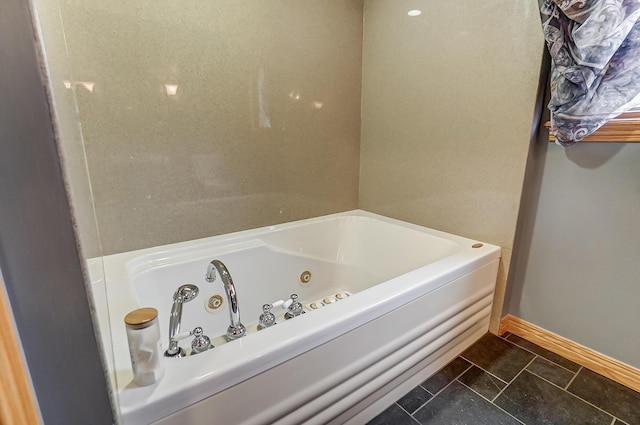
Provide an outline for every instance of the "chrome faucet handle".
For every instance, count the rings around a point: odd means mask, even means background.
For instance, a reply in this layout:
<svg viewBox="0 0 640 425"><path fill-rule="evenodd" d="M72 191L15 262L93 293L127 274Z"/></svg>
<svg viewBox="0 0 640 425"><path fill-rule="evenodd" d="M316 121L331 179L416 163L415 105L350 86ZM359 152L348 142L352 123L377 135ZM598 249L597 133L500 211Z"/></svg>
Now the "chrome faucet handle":
<svg viewBox="0 0 640 425"><path fill-rule="evenodd" d="M295 294L291 294L291 304L289 305L285 314L285 319L290 319L305 313L303 305L298 301L298 295L294 293Z"/></svg>
<svg viewBox="0 0 640 425"><path fill-rule="evenodd" d="M263 313L259 317L258 331L267 328L276 324L276 319L275 315L271 312L272 304L264 304L262 308L263 308Z"/></svg>
<svg viewBox="0 0 640 425"><path fill-rule="evenodd" d="M211 343L209 337L203 335L203 329L200 327L195 327L191 333L192 336L194 336L194 339L191 344L192 350L191 354L194 355L208 350L209 349L215 347Z"/></svg>

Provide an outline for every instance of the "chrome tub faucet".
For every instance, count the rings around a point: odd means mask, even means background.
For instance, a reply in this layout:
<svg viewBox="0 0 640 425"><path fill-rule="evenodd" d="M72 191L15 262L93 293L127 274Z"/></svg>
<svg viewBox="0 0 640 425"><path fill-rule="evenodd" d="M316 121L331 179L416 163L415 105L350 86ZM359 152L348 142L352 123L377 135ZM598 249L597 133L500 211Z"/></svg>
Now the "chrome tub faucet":
<svg viewBox="0 0 640 425"><path fill-rule="evenodd" d="M216 272L220 275L226 294L227 300L229 305L230 321L230 325L227 330L226 334L227 340L231 341L243 337L246 332L246 328L241 322L236 289L230 274L224 263L218 260L212 260L208 266L205 278L206 282L213 282L216 278Z"/></svg>

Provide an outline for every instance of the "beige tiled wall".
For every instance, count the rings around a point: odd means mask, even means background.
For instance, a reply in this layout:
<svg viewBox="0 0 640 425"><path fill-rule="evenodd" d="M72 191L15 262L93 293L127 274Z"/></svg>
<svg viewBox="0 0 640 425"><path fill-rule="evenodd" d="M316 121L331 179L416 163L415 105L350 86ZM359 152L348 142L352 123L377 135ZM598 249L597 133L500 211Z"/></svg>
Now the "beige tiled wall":
<svg viewBox="0 0 640 425"><path fill-rule="evenodd" d="M246 229L357 208L360 126L362 24L362 1L329 1L301 0L176 2L164 0L151 2L59 0L92 184L103 251L108 254Z"/></svg>
<svg viewBox="0 0 640 425"><path fill-rule="evenodd" d="M493 0L478 2L435 2L423 0L365 0L360 208L408 221L500 245L504 248L505 270L512 248L533 116L543 42L536 2L525 0ZM505 271L497 289L502 293L506 276ZM421 10L421 15L413 17L407 15L409 10Z"/></svg>
<svg viewBox="0 0 640 425"><path fill-rule="evenodd" d="M36 0L37 16L47 67L48 93L54 104L53 108L55 129L66 182L70 197L77 233L84 255L89 258L101 255L90 183L75 96L74 78L67 52L64 29L60 17L59 2L48 0Z"/></svg>

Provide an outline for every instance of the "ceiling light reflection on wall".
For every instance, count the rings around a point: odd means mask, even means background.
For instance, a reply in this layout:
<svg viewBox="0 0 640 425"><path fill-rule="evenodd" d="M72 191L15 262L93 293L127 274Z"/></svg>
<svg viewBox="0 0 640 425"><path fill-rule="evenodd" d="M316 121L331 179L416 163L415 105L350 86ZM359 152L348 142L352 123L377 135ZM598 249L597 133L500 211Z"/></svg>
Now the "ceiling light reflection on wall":
<svg viewBox="0 0 640 425"><path fill-rule="evenodd" d="M422 14L422 11L420 10L415 9L407 12L408 16L412 17L416 17Z"/></svg>
<svg viewBox="0 0 640 425"><path fill-rule="evenodd" d="M289 94L289 97L293 100L297 101L301 99L301 97L300 93L295 91L291 91Z"/></svg>
<svg viewBox="0 0 640 425"><path fill-rule="evenodd" d="M95 83L96 82L86 81L74 81L74 82L67 80L63 80L64 87L69 90L71 90L78 86L80 86L92 93L94 89Z"/></svg>
<svg viewBox="0 0 640 425"><path fill-rule="evenodd" d="M165 89L168 96L174 96L178 93L177 92L179 85L177 84L164 84Z"/></svg>
<svg viewBox="0 0 640 425"><path fill-rule="evenodd" d="M80 85L90 92L93 92L95 82L84 82L80 81L76 83L79 85Z"/></svg>

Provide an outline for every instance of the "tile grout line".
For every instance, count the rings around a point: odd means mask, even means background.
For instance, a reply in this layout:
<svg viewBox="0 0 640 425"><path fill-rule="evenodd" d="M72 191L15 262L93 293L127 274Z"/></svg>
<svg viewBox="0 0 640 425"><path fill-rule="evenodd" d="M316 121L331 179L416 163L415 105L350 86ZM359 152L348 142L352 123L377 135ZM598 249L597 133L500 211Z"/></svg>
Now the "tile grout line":
<svg viewBox="0 0 640 425"><path fill-rule="evenodd" d="M611 416L613 416L613 420L611 425L614 425L616 421L623 425L629 425L629 424L618 417L614 415Z"/></svg>
<svg viewBox="0 0 640 425"><path fill-rule="evenodd" d="M420 410L427 404L436 398L437 394L438 395L455 382L459 383L473 392L477 394L482 398L486 400L501 411L521 424L526 425L526 424L502 408L475 391L463 383L458 380L458 379L474 366L479 368L484 371L484 370L467 359L461 356L459 356L470 363L470 366L468 367L454 378L448 384L435 394L428 400L424 404L414 411L414 414ZM501 392L509 385L503 379L497 378L501 381L506 383L505 387L501 391ZM417 422L420 423L417 419L414 418L412 413L411 417ZM520 373L523 371L521 369ZM425 390L427 389L423 387Z"/></svg>
<svg viewBox="0 0 640 425"><path fill-rule="evenodd" d="M569 395L602 412L608 415L613 417L613 419L619 419L614 414L607 411L586 400L571 392L540 376L531 371L527 370L527 372L559 389ZM527 368L525 367L523 371Z"/></svg>
<svg viewBox="0 0 640 425"><path fill-rule="evenodd" d="M397 406L409 416L415 423L420 424L420 423L418 420L414 418L412 414L410 413L400 405L397 402L393 403ZM416 409L416 411L420 409L422 406L420 408Z"/></svg>
<svg viewBox="0 0 640 425"><path fill-rule="evenodd" d="M432 394L434 396L429 400L425 403L425 404L429 402L443 391L449 386L452 385L450 384L459 378L457 377L459 377L468 371L471 367L471 366L467 367L464 371L457 375L448 383L441 389L434 394ZM423 387L426 390L431 394L432 393ZM422 384L419 385L422 386Z"/></svg>
<svg viewBox="0 0 640 425"><path fill-rule="evenodd" d="M394 403L410 416L414 415L411 413L401 405L397 402L406 396L419 387L427 393L430 397L428 400L423 403L417 408L414 411L414 413L418 411L420 409L434 397L432 393L422 386L422 383L417 385L412 389L404 395L394 402Z"/></svg>
<svg viewBox="0 0 640 425"><path fill-rule="evenodd" d="M410 416L414 417L413 416L413 413L417 412L419 410L426 404L435 397L433 395L420 384L419 384L406 394L405 393L405 397L407 395L418 387L422 388L425 391L431 396L428 400L423 403L411 413L402 406L396 401L395 404L397 405ZM402 399L404 396L399 399L398 400Z"/></svg>
<svg viewBox="0 0 640 425"><path fill-rule="evenodd" d="M557 388L566 394L605 414L611 418L610 425L630 425L616 415L588 401L568 390L577 378L578 374L582 372L585 368L579 364L575 372L546 357L503 337L497 336L502 340L533 355L533 358L508 382L496 376L462 355L457 356L471 364L435 394L419 384L427 393L433 396L413 412L415 414L449 387L455 381L472 392L488 402L521 424L527 425L509 412L503 409L498 405L494 403L518 377L525 371L539 379ZM474 366L478 368L489 376L494 378L501 382L506 384L493 399L487 398L460 380L461 376L468 372ZM572 375L568 383L563 387L527 369L538 358L568 372ZM417 420L410 414L415 422ZM566 359L563 357L558 355L559 358Z"/></svg>
<svg viewBox="0 0 640 425"><path fill-rule="evenodd" d="M543 356L539 355L528 349L519 345L516 343L505 338L498 337L504 340L535 355L536 356L548 361L561 368L568 371L574 375L564 388L548 380L529 370L526 371L551 384L574 397L595 408L613 417L611 425L613 425L617 419L624 424L627 425L625 422L612 413L604 409L599 407L568 390L568 389L577 377L580 372L585 368L579 364L578 371L574 372ZM525 370L533 361L532 361L522 370ZM494 400L501 394L499 393Z"/></svg>
<svg viewBox="0 0 640 425"><path fill-rule="evenodd" d="M596 373L587 368L581 366L579 370L573 378L567 385L566 389L563 389L564 391L580 400L589 405L613 417L614 421L614 424L616 419L624 425L630 425L625 421L621 419L621 418L610 412L594 404L587 400L568 390L569 387L577 377L578 373L585 369L591 372Z"/></svg>
<svg viewBox="0 0 640 425"><path fill-rule="evenodd" d="M566 393L574 397L588 405L610 416L614 419L618 419L624 423L626 423L625 422L616 417L613 413L609 412L598 406L568 391L564 390Z"/></svg>
<svg viewBox="0 0 640 425"><path fill-rule="evenodd" d="M463 382L460 381L456 379L458 382L459 383L475 393L478 394L478 395L491 403L492 403L492 401L475 390Z"/></svg>
<svg viewBox="0 0 640 425"><path fill-rule="evenodd" d="M438 394L443 391L455 381L456 381L480 396L486 400L491 404L506 414L514 419L521 424L526 425L522 421L493 402L508 387L510 383L514 381L538 356L536 353L530 353L534 355L534 357L508 382L492 374L468 359L462 356L458 356L472 364L466 370L461 373L438 393ZM469 370L474 366L475 366L489 375L494 376L500 381L506 384L493 399L494 400L489 400L476 392L458 380L461 376ZM435 394L434 397L425 403L425 405L429 402L435 398ZM421 409L424 405L419 409L416 412ZM510 340L509 343L514 344L510 342Z"/></svg>
<svg viewBox="0 0 640 425"><path fill-rule="evenodd" d="M570 372L571 373L577 374L580 370L583 367L579 365L579 369L575 372L557 363L556 362L536 353L516 343L505 338L499 337L501 338L505 341L516 346L517 347L522 349L530 353L540 357L552 363L557 366ZM569 360L557 354L556 355L564 359ZM552 351L546 350L553 354L556 354L552 352L550 352ZM543 349L545 348L543 347L539 347Z"/></svg>
<svg viewBox="0 0 640 425"><path fill-rule="evenodd" d="M533 375L538 378L556 387L561 390L569 393L572 394L564 388L546 378L542 376L541 376L533 371L529 370L525 368L527 372L531 373Z"/></svg>
<svg viewBox="0 0 640 425"><path fill-rule="evenodd" d="M397 406L406 413L411 416L411 413L410 413L403 407L398 403L396 401L394 404Z"/></svg>
<svg viewBox="0 0 640 425"><path fill-rule="evenodd" d="M482 367L476 364L472 361L462 356L458 356L460 357L472 364L472 366L476 366L478 368L482 371L486 373L504 383L508 385L509 383L501 378L486 370ZM462 375L461 373L460 377Z"/></svg>
<svg viewBox="0 0 640 425"><path fill-rule="evenodd" d="M501 389L499 393L493 398L492 403L496 400L510 385L512 383L521 375L523 371L525 371L528 366L538 357L538 355L534 355L533 359L528 362L510 381L503 389Z"/></svg>
<svg viewBox="0 0 640 425"><path fill-rule="evenodd" d="M461 382L456 379L459 383L467 388L476 394L477 394L485 400L486 400L492 405L515 420L519 423L525 425L527 425L525 423L516 417L512 414L496 404L491 400L490 400L479 393L472 388L462 382Z"/></svg>
<svg viewBox="0 0 640 425"><path fill-rule="evenodd" d="M574 376L565 387L564 390L568 392L568 389L569 387L573 382L581 371L582 371L583 367L581 366L577 372L576 372Z"/></svg>
<svg viewBox="0 0 640 425"><path fill-rule="evenodd" d="M417 385L421 388L427 392L431 397L419 406L419 407L415 409L413 413L410 413L410 414L413 418L413 414L414 414L432 400L435 396L433 395L421 385Z"/></svg>
<svg viewBox="0 0 640 425"><path fill-rule="evenodd" d="M514 378L495 396L491 402L492 404L504 412L511 416L519 422L523 424L525 423L505 410L495 403L495 401L510 385L512 383L526 370L527 372L532 373L526 369L536 358L541 357L534 353L533 352L534 356L532 360L524 366Z"/></svg>
<svg viewBox="0 0 640 425"><path fill-rule="evenodd" d="M422 385L424 382L428 381L431 377L419 384L402 397L401 397L393 403L399 407L416 421L418 420L412 417L417 411L421 409L449 386L454 381L468 371L473 365L470 361L469 363L472 364L469 366L462 372L455 377L441 389L434 394ZM417 408L415 409L413 413L410 413L399 404L398 401L407 395L417 387L421 388L428 393L431 397ZM446 367L448 364L439 370L436 374ZM461 358L461 356L457 356ZM436 375L434 374L432 377Z"/></svg>
<svg viewBox="0 0 640 425"><path fill-rule="evenodd" d="M436 398L436 396L440 394L442 392L448 387L462 375L468 371L472 366L471 365L468 367L454 378L446 385L444 387L434 394L433 394L425 388L424 388L421 383L419 386L426 390L429 394L432 394L432 397L424 403L417 409L414 412L411 416L416 413L423 408L427 404ZM425 380L423 383L426 382ZM414 420L416 420L415 417Z"/></svg>
<svg viewBox="0 0 640 425"><path fill-rule="evenodd" d="M557 366L571 373L576 374L583 367L576 363L572 362L579 366L578 370L574 372L566 367L561 365L554 361L527 348L520 345L513 341L504 338L502 339L526 351L552 363ZM548 352L569 361L572 360L567 359L548 350L543 347L537 346ZM532 343L531 344L538 346L536 344ZM510 334L513 335L515 334Z"/></svg>
<svg viewBox="0 0 640 425"><path fill-rule="evenodd" d="M527 370L527 372L544 381L559 389L564 392L598 409L610 415L610 416L614 416L614 415L595 405L573 393L564 388L563 388L556 384L542 377L531 371ZM567 386L568 389L568 387L575 377L574 377Z"/></svg>
<svg viewBox="0 0 640 425"><path fill-rule="evenodd" d="M611 417L611 422L607 425L630 425L615 415L568 390L577 378L578 374L582 372L585 368L579 365L577 371L573 371L540 354L536 353L509 340L505 337L497 336L502 340L533 355L533 358L523 367L508 382L481 367L474 362L461 355L457 356L470 364L465 369L453 378L437 392L433 393L423 386L430 378L417 385L414 389L419 387L432 397L423 403L411 413L396 401L393 404L400 408L402 412L410 416L414 425L421 425L421 422L413 416L424 408L429 403L436 398L455 382L456 382L472 392L514 420L519 424L525 425L527 424L494 402L506 391L508 387L522 375L524 371L554 387L593 408ZM473 367L477 367L489 377L505 384L491 400L460 380L463 375L470 371ZM563 387L547 379L528 369L538 358L550 364L568 372L573 375L567 384ZM558 357L564 359L564 357L560 356ZM445 368L448 364L439 371Z"/></svg>

